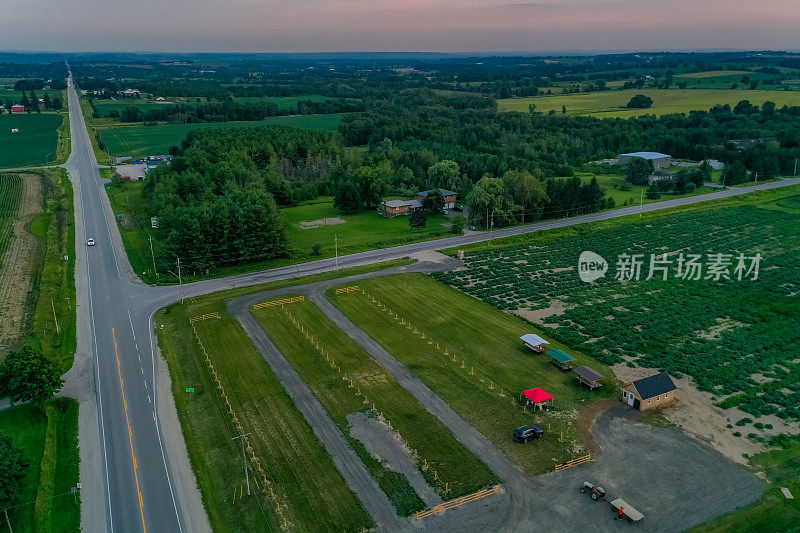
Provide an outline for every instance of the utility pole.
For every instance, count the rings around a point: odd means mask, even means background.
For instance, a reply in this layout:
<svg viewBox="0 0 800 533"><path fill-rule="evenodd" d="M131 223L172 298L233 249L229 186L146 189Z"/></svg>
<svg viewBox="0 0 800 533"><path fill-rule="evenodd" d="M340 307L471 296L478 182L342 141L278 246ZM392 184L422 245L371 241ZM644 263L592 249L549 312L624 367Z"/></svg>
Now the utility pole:
<svg viewBox="0 0 800 533"><path fill-rule="evenodd" d="M242 451L244 464L244 468L246 477L246 481L248 492L248 496L251 496L249 481L249 475L247 467L247 462L244 445L244 438L252 433L247 433L233 438L232 440L236 440L239 439L242 447Z"/></svg>
<svg viewBox="0 0 800 533"><path fill-rule="evenodd" d="M755 177L754 181L757 185L758 177L758 173L759 172L755 171Z"/></svg>
<svg viewBox="0 0 800 533"><path fill-rule="evenodd" d="M55 324L57 330L57 334L60 334L60 330L58 325L56 313L54 307L54 302L52 298L51 299L51 305L53 312Z"/></svg>
<svg viewBox="0 0 800 533"><path fill-rule="evenodd" d="M491 215L490 232L493 230L493 224L494 212L492 209Z"/></svg>
<svg viewBox="0 0 800 533"><path fill-rule="evenodd" d="M184 293L182 288L182 284L181 267L180 259L178 256L177 261L177 266L179 281L179 287L181 295L181 304L185 303L184 302Z"/></svg>
<svg viewBox="0 0 800 533"><path fill-rule="evenodd" d="M796 158L795 157L794 168L793 176L797 176L797 165L798 159Z"/></svg>
<svg viewBox="0 0 800 533"><path fill-rule="evenodd" d="M4 509L4 512L8 528L10 533L14 533L13 532L10 521L8 516L7 509Z"/></svg>
<svg viewBox="0 0 800 533"><path fill-rule="evenodd" d="M335 270L338 271L338 234L335 234Z"/></svg>
<svg viewBox="0 0 800 533"><path fill-rule="evenodd" d="M159 275L157 271L155 262L152 241L152 235L148 235L151 253L151 256L153 264L154 271L156 275L157 279Z"/></svg>
<svg viewBox="0 0 800 533"><path fill-rule="evenodd" d="M643 188L640 192L640 213L639 211L640 217L642 216L643 206L643 198L644 190Z"/></svg>

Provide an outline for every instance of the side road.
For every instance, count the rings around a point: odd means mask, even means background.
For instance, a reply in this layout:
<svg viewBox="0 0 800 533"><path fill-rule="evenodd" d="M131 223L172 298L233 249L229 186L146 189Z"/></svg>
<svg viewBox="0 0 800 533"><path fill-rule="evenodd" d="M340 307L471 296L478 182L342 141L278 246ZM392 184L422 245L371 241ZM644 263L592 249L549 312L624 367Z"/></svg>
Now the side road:
<svg viewBox="0 0 800 533"><path fill-rule="evenodd" d="M655 428L624 419L627 407L620 406L601 416L592 429L597 442L604 448L598 460L569 471L534 477L525 474L487 439L447 405L417 377L330 303L323 294L328 288L368 278L406 272L428 272L443 268L441 264L421 263L415 265L249 295L229 302L228 309L242 324L291 397L308 398L308 388L290 367L292 376L287 380L281 367L289 365L259 327L250 310L251 306L265 300L289 294L304 294L388 371L435 416L473 453L484 461L503 482L503 493L438 516L434 515L419 522L413 519L405 528L447 531L459 529L505 531L532 530L536 527L565 532L583 527L601 531L614 531L621 527L606 504L595 504L577 492L584 478L601 483L615 495L627 498L649 517L641 525L645 531L681 531L758 499L763 491L763 483L748 471L675 428ZM329 449L337 444L315 428L316 433ZM372 513L358 489L343 471L348 482ZM318 403L321 412L315 415L331 420ZM455 266L455 260L448 260L449 266Z"/></svg>

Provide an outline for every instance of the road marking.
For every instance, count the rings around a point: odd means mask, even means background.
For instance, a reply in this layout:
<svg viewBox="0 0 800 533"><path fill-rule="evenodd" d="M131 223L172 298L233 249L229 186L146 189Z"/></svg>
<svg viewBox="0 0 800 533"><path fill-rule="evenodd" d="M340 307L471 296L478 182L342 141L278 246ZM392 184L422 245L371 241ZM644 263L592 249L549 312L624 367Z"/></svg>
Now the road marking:
<svg viewBox="0 0 800 533"><path fill-rule="evenodd" d="M124 383L121 372L121 365L118 353L118 347L115 335L115 329L112 327L112 335L114 346L121 391L127 425L128 429L132 463L134 470L135 479L142 523L144 533L147 531L143 511L143 500L138 478L138 466L133 447L132 438L132 427L129 420L128 411L128 405L125 399L124 387Z"/></svg>
<svg viewBox="0 0 800 533"><path fill-rule="evenodd" d="M130 309L127 309L127 312L129 316L129 320L132 332L134 342L136 343L135 331L134 328L130 311Z"/></svg>
<svg viewBox="0 0 800 533"><path fill-rule="evenodd" d="M150 315L148 322L148 331L149 335L152 365L152 378L154 385L153 408L153 416L160 448L161 449L162 459L172 499L180 533L183 533L180 514L178 510L177 503L173 489L169 469L167 465L165 452L161 436L160 429L157 417L157 396L156 373L153 336L154 327L153 324L153 316L157 310L154 310Z"/></svg>
<svg viewBox="0 0 800 533"><path fill-rule="evenodd" d="M93 307L92 285L89 264L88 253L84 247L84 252L86 271L92 334L93 341L92 346L95 362L95 379L96 393L98 401L99 415L99 421L103 451L103 455L105 475L105 486L107 498L109 526L111 533L114 531L113 514L111 498L109 472L106 440L103 414L101 384L99 369L99 356L97 348L97 341ZM79 193L80 203L78 207L81 207L82 224L85 237L86 225L85 211L82 204L83 198ZM80 192L81 182L79 172L77 178L78 189Z"/></svg>

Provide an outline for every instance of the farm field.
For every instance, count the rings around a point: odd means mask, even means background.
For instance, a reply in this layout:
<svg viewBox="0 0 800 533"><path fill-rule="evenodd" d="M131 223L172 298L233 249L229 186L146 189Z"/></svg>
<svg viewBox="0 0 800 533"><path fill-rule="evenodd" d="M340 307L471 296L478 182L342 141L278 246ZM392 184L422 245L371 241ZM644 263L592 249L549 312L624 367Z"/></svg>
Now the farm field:
<svg viewBox="0 0 800 533"><path fill-rule="evenodd" d="M29 405L16 406L0 412L0 431L10 436L15 445L23 450L30 464L30 469L23 481L23 487L16 507L7 511L13 531L49 531L63 533L80 531L80 499L69 494L71 488L75 487L79 480L78 426L78 403L70 398L58 398L43 408ZM39 505L33 505L38 499Z"/></svg>
<svg viewBox="0 0 800 533"><path fill-rule="evenodd" d="M336 100L336 98L320 95L301 95L297 96L288 96L272 97L268 96L244 97L234 97L235 101L248 103L271 102L275 103L279 109L286 110L296 110L298 102L303 101L323 102L327 100Z"/></svg>
<svg viewBox="0 0 800 533"><path fill-rule="evenodd" d="M98 113L102 117L107 117L113 111L121 113L127 107L136 107L145 112L155 109L159 109L172 104L176 102L169 100L162 102L157 102L153 100L145 99L120 99L116 100L93 100L94 106Z"/></svg>
<svg viewBox="0 0 800 533"><path fill-rule="evenodd" d="M160 124L155 126L106 124L97 131L104 148L110 155L139 157L168 153L170 147L179 145L189 131L201 128L257 127L267 125L277 125L302 128L328 130L333 131L337 129L342 118L342 114L327 114L323 115L294 115L270 117L260 121L241 121L210 123L172 124Z"/></svg>
<svg viewBox="0 0 800 533"><path fill-rule="evenodd" d="M535 104L537 112L547 113L552 110L561 113L562 106L566 106L567 114L592 116L600 118L629 118L644 115L661 115L675 113L687 113L692 110L707 110L718 104L728 104L732 107L741 100L749 100L751 104L760 105L769 100L775 103L777 107L800 105L800 92L790 91L703 89L646 89L614 90L579 94L502 99L497 101L500 111L511 111L528 112L529 104ZM625 106L635 94L643 94L653 99L653 107L646 109L629 109Z"/></svg>
<svg viewBox="0 0 800 533"><path fill-rule="evenodd" d="M308 531L321 529L354 531L371 527L371 521L306 422L237 322L219 304L211 307L220 312L221 318L194 323L196 330L222 382L233 410L243 425L243 431L253 433L248 440L263 469L267 472L283 515L295 529ZM275 511L275 505L258 471L250 478L255 495L248 497L240 492L245 481L242 469L240 445L232 440L238 433L188 321L196 313L208 312L200 306L171 306L157 313L156 320L165 327L159 331L159 344L169 365L173 390L191 461L212 527L218 531L278 530L284 521ZM230 505L234 490L239 494L236 505ZM193 393L186 393L186 387L195 389Z"/></svg>
<svg viewBox="0 0 800 533"><path fill-rule="evenodd" d="M401 516L407 516L428 506L409 483L406 476L383 465L389 457L375 459L368 448L369 444L351 436L352 417L360 415L373 419L386 431L382 435L378 428L367 441L396 441L395 430L404 439L408 450L407 462L420 473L434 493L444 500L466 495L498 482L488 468L457 441L442 424L422 407L419 402L347 335L334 324L311 302L305 300L281 306L276 305L253 311L262 327L319 400L395 506ZM301 327L310 333L314 340L307 339L301 332ZM411 450L418 455L412 459ZM383 422L383 416L390 424Z"/></svg>
<svg viewBox="0 0 800 533"><path fill-rule="evenodd" d="M786 190L758 192L746 197L691 207L680 213L655 213L505 241L468 247L464 270L435 275L439 279L506 311L517 313L546 329L549 334L605 363L665 369L677 377L690 376L701 391L708 392L719 407L740 409L729 430L761 443L800 419L800 362L788 346L800 345L800 305L797 300L800 275L795 255L800 243L796 222L800 209L800 189L794 187ZM602 256L610 264L607 275L590 284L580 280L576 268L580 253L588 249ZM616 280L619 254L642 254L640 279ZM678 253L699 254L700 279L683 279L677 276ZM650 271L650 254L668 254L667 271L655 270L652 279L646 279ZM751 257L761 253L758 277L736 270L741 252L745 268L753 268ZM721 265L715 269L732 279L716 278L714 263Z"/></svg>
<svg viewBox="0 0 800 533"><path fill-rule="evenodd" d="M232 492L244 482L239 448L227 438L231 423L228 411L220 407L220 400L208 373L206 364L188 321L189 317L216 312L220 313L221 319L205 323L202 331L204 344L208 334L211 339L206 345L207 349L220 349L211 354L223 364L236 366L230 377L241 384L241 398L261 398L246 408L261 410L255 420L272 422L285 430L270 436L275 439L294 439L288 448L298 448L297 443L302 442L304 446L297 449L274 449L274 458L286 469L298 468L302 476L314 474L307 466L313 460L322 461L322 473L334 486L321 491L327 496L341 498L343 512L338 519L331 518L333 510L324 510L320 520L330 520L334 525L333 529L346 529L347 522L356 530L369 527L371 522L340 478L336 481L330 460L270 370L237 322L227 313L226 303L229 299L257 292L368 272L407 263L409 260L399 260L218 292L188 300L184 306L176 304L161 310L155 316L155 322L165 326L156 330L160 349L169 367L176 406L190 459L212 527L224 531L253 530L265 529L264 512L255 500L237 500L238 506L231 507ZM291 497L301 502L304 498L320 499L317 494L299 491ZM284 488L297 488L297 481L289 477ZM301 516L302 524L314 524L315 517ZM261 409L266 405L274 405L285 412ZM186 393L185 387L195 388L195 394Z"/></svg>
<svg viewBox="0 0 800 533"><path fill-rule="evenodd" d="M58 138L58 130L64 119L64 115L57 113L26 114L0 115L0 168L10 168L41 164L55 160L57 156ZM12 134L11 129L19 129L20 133Z"/></svg>
<svg viewBox="0 0 800 533"><path fill-rule="evenodd" d="M429 277L418 274L403 274L359 281L357 291L336 295L333 288L327 296L352 320L403 364L418 375L426 385L527 472L537 474L552 471L554 465L587 453L577 433L576 424L580 410L593 402L615 394L616 381L610 369L581 353L554 341L551 347L564 349L577 358L579 364L592 366L607 377L601 388L590 391L578 383L575 374L562 372L548 363L549 359L525 350L519 337L526 333L539 331L518 317L501 312ZM520 391L540 386L555 397L554 408L549 411L532 413L519 402ZM540 425L546 432L544 437L527 445L515 444L511 434L517 427L533 423ZM391 310L391 314L377 303L372 302L373 298Z"/></svg>

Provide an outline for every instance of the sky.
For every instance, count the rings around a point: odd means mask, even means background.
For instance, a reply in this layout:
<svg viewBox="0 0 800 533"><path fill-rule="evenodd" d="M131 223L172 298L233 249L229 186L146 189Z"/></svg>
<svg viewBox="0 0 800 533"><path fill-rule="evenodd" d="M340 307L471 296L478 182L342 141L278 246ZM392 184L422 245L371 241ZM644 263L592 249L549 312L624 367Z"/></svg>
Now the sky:
<svg viewBox="0 0 800 533"><path fill-rule="evenodd" d="M725 49L800 50L800 0L453 0L2 0L3 13L0 17L0 50L59 51L248 52L386 51L484 52L571 50L580 51Z"/></svg>

